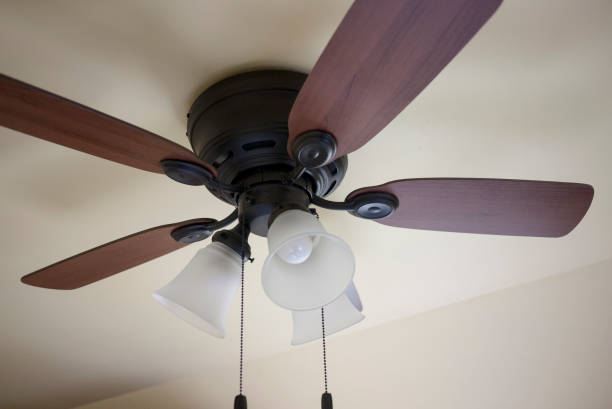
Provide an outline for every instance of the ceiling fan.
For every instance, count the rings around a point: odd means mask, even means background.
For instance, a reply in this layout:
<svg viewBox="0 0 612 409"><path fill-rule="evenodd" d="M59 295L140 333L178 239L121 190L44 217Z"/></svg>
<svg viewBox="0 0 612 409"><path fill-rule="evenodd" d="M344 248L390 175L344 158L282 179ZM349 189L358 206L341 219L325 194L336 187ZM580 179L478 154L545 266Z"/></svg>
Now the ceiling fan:
<svg viewBox="0 0 612 409"><path fill-rule="evenodd" d="M254 71L230 77L208 88L196 99L188 113L187 132L193 151L145 130L4 75L0 76L0 125L80 151L146 171L163 173L182 184L204 186L219 199L236 206L234 211L221 221L205 218L154 227L97 247L24 276L21 281L32 286L68 290L87 285L213 235L212 244L201 250L178 278L154 294L158 300L191 322L218 336L224 335L224 318L237 285L239 264L251 255L246 241L249 233L267 237L270 250L262 276L264 288L273 301L294 312L294 322L310 322L309 314L324 305L335 307L340 315L352 314L350 322L361 319L361 303L353 284L354 258L345 242L324 230L311 206L344 211L391 226L439 231L556 238L567 234L582 220L593 198L593 188L588 184L517 180L444 178L402 179L353 191L342 203L323 199L338 187L347 172L347 155L365 145L414 99L455 56L497 9L502 0L355 0L309 75L285 70ZM295 344L314 338L306 323L294 335ZM193 293L193 305L174 305L172 299L180 294L184 298ZM204 269L210 272L206 285L194 285L194 277ZM329 322L330 332L347 325ZM204 298L210 306L195 305ZM237 220L236 228L222 230Z"/></svg>

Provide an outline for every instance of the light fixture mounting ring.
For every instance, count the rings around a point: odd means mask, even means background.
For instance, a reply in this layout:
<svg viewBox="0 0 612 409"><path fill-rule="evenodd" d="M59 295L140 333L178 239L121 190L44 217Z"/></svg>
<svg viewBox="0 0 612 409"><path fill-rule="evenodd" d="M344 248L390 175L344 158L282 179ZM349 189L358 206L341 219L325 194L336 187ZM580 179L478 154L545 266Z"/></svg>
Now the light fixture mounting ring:
<svg viewBox="0 0 612 409"><path fill-rule="evenodd" d="M251 232L262 237L266 237L271 220L277 212L295 208L300 209L307 210L310 203L310 193L305 187L293 184L288 184L276 182L257 184L240 195L238 204L240 220L249 226Z"/></svg>
<svg viewBox="0 0 612 409"><path fill-rule="evenodd" d="M251 254L251 250L247 240L249 232L248 226L243 226L241 223L230 229L217 231L212 237L211 242L220 242L228 247L240 256L244 256L244 261L250 260ZM242 236L243 232L247 237Z"/></svg>

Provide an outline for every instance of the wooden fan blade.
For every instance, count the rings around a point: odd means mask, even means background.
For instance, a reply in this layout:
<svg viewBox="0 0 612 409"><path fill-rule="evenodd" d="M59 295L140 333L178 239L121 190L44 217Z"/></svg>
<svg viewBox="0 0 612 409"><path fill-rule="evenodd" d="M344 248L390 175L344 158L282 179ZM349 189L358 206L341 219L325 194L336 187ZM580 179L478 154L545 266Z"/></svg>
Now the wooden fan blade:
<svg viewBox="0 0 612 409"><path fill-rule="evenodd" d="M176 242L170 234L173 230L179 227L196 223L206 223L213 222L213 219L194 219L178 223L160 226L139 232L111 242L79 254L22 277L21 281L26 284L46 288L68 290L75 289L100 280L151 260L183 247L189 243Z"/></svg>
<svg viewBox="0 0 612 409"><path fill-rule="evenodd" d="M489 18L501 4L501 0L356 0L349 10L320 57L299 93L290 113L288 151L292 152L292 144L302 133L313 130L325 131L334 135L338 145L335 158L345 155L361 147L377 134L411 102L438 74L464 46Z"/></svg>
<svg viewBox="0 0 612 409"><path fill-rule="evenodd" d="M215 168L203 162L190 151L174 142L125 122L30 85L0 74L0 125L61 145L119 163L155 173L163 173L160 162L167 159L183 160L203 166L215 175Z"/></svg>
<svg viewBox="0 0 612 409"><path fill-rule="evenodd" d="M569 233L580 222L590 206L594 192L593 187L587 184L520 180L432 178L433 179L407 179L390 182L382 185L360 189L351 193L348 198L364 192L386 192L395 195L399 201L399 206L392 215L378 221L386 225L417 229L456 232L521 236L548 237L560 237Z"/></svg>

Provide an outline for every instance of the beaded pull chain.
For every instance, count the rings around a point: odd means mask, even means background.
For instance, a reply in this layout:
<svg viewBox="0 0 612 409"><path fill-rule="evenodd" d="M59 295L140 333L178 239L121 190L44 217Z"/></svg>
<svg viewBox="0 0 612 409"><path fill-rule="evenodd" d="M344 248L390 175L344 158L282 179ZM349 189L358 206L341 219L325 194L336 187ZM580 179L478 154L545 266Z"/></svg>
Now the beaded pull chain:
<svg viewBox="0 0 612 409"><path fill-rule="evenodd" d="M322 409L333 409L332 395L328 391L327 365L326 346L325 316L324 307L322 307L321 310L322 334L323 363L324 385L325 391L322 395L321 400L321 405Z"/></svg>
<svg viewBox="0 0 612 409"><path fill-rule="evenodd" d="M242 394L243 390L243 366L244 344L244 277L245 255L245 242L246 240L244 223L242 225L241 264L241 284L240 307L240 349L239 372L239 393L235 398L234 405L234 409L247 409L247 401L246 396Z"/></svg>

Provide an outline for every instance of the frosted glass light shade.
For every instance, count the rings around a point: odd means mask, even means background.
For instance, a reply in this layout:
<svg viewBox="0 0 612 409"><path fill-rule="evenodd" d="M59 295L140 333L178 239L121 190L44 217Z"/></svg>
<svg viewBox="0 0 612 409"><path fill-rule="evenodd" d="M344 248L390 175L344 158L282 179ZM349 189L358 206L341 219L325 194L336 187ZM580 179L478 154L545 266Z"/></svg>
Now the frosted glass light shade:
<svg viewBox="0 0 612 409"><path fill-rule="evenodd" d="M362 304L356 289L353 283L351 283L344 294L338 299L324 307L325 313L325 323L326 335L331 335L345 329L362 321L365 317L362 313ZM292 311L293 325L293 330L292 345L299 345L322 338L321 312L319 308L308 311Z"/></svg>
<svg viewBox="0 0 612 409"><path fill-rule="evenodd" d="M338 237L327 233L317 218L309 212L292 209L279 214L270 226L267 237L269 254L265 261L262 272L262 286L268 297L274 302L282 307L290 310L305 311L319 308L341 297L353 279L355 264L353 253L347 243ZM279 250L297 240L302 240L308 236L312 241L312 251L305 261L295 264L287 262L278 254Z"/></svg>
<svg viewBox="0 0 612 409"><path fill-rule="evenodd" d="M182 319L200 329L216 337L223 338L225 333L227 315L233 299L240 284L241 276L241 260L238 254L225 245L219 242L214 242L204 248L199 250L182 272L174 279L166 285L153 293L153 297L167 309Z"/></svg>

